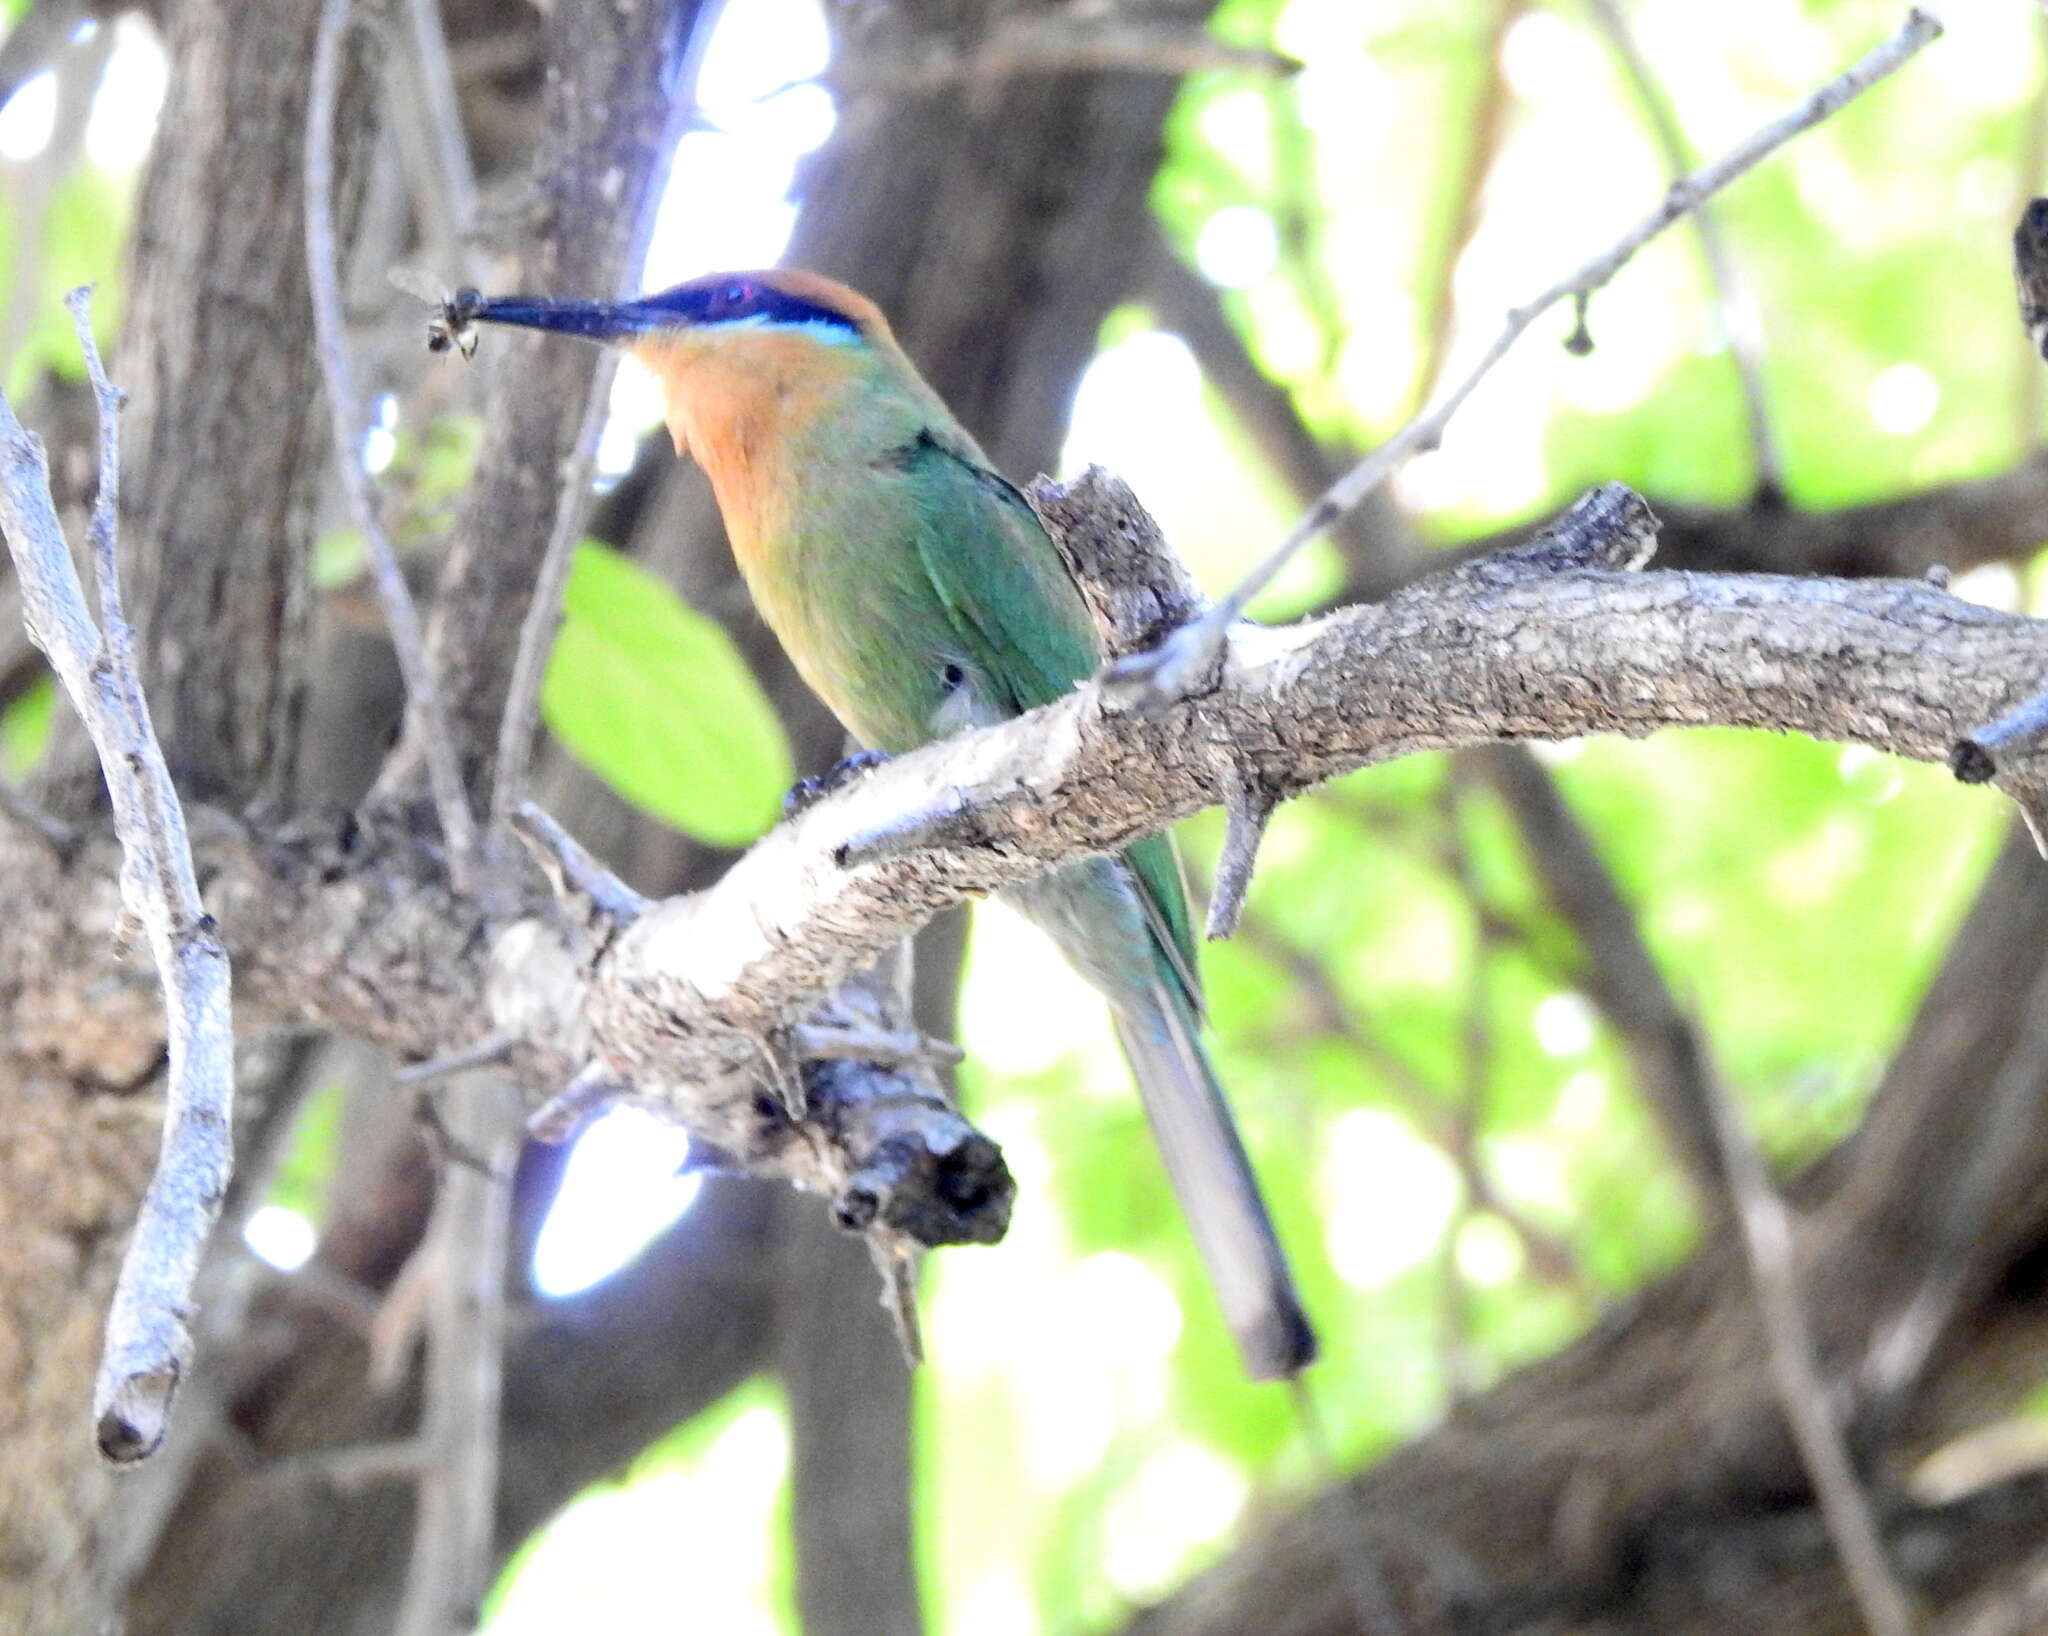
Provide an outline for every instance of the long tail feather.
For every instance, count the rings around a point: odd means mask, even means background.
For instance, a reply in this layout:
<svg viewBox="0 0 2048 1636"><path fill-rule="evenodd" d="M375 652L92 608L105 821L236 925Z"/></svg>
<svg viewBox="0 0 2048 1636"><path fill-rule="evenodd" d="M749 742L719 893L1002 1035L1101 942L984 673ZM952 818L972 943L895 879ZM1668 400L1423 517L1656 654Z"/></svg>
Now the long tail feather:
<svg viewBox="0 0 2048 1636"><path fill-rule="evenodd" d="M1181 1208L1190 1226L1250 1375L1260 1380L1293 1377L1315 1358L1317 1345L1221 1086L1203 1051L1187 1001L1164 977L1143 997L1116 1011L1117 1030Z"/></svg>

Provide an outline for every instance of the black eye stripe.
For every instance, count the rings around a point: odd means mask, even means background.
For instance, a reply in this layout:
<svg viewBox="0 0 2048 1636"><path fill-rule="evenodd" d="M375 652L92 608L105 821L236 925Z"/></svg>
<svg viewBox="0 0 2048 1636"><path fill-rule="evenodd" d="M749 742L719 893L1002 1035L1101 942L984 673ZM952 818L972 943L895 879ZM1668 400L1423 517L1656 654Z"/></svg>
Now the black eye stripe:
<svg viewBox="0 0 2048 1636"><path fill-rule="evenodd" d="M668 311L696 325L712 325L758 319L778 324L826 326L857 336L859 325L845 313L756 281L725 277L693 282L641 298L640 306Z"/></svg>

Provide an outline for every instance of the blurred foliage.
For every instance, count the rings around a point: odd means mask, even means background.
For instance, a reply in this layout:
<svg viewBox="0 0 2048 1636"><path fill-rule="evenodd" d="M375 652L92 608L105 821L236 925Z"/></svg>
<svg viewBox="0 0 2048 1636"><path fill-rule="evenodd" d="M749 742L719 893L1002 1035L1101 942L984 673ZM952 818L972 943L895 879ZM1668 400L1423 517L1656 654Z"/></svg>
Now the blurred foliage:
<svg viewBox="0 0 2048 1636"><path fill-rule="evenodd" d="M1440 757L1417 757L1348 777L1278 815L1239 939L1205 955L1216 1046L1327 1345L1311 1384L1344 1460L1384 1453L1689 1252L1698 1223L1613 1039L1576 986L1581 959L1489 788ZM933 1258L917 1425L922 1564L936 1630L1010 1636L1103 1629L1225 1548L1245 1519L1323 1482L1284 1393L1243 1382L1097 1002L1022 924L996 910L978 919L964 1001L965 1095L1020 1179L1018 1219L1002 1248ZM1668 178L1605 46L1576 5L1521 7L1496 65L1479 53L1502 1L1225 0L1216 30L1302 59L1290 80L1196 75L1173 114L1154 207L1175 245L1217 275L1254 351L1333 449L1360 449L1400 424L1421 392L1440 289L1449 280L1452 365L1491 338L1503 312L1594 252L1658 201ZM1932 769L1806 741L1707 730L1543 750L1781 1168L1806 1164L1853 1127L2006 821L1999 800ZM1763 377L1794 503L1830 506L2001 469L2040 438L2006 267L2010 219L2043 178L2022 173L2027 123L2043 119L2041 22L2019 5L1973 10L1905 73L1735 186L1717 208L1764 330ZM1551 313L1394 490L1428 537L1450 540L1555 510L1587 484L1618 478L1670 499L1737 504L1755 476L1736 384L1695 248L1682 227L1646 251L1591 303L1592 356L1562 353L1569 313ZM793 769L781 727L727 636L631 560L589 543L579 549L544 701L549 729L628 800L703 839L738 846L773 822ZM773 1534L786 1513L779 1398L758 1385L656 1447L522 1551L497 1599L494 1630L632 1626L619 1586L652 1575L639 1601L729 1632L789 1626L788 1568ZM1293 505L1223 406L1128 308L1079 398L1068 464L1097 459L1133 477L1205 581L1223 586L1286 527ZM1734 9L1645 0L1625 8L1698 153L1719 153L1897 25L1894 0L1749 0ZM17 210L0 208L0 294L33 319L4 373L11 390L78 367L57 292L95 278L110 334L131 178L79 162L50 196L39 259L24 256ZM387 473L408 547L425 550L473 464L477 422L446 414L398 422ZM1455 186L1484 100L1504 96L1507 124L1467 245ZM0 715L0 772L19 777L48 729L46 684ZM281 1201L310 1211L334 1137L317 1105L281 1183ZM1306 557L1260 606L1280 618L1327 597L1341 567L1330 550ZM360 543L338 533L321 545L323 587L357 577ZM2034 579L1991 570L1960 589L2016 602ZM1184 830L1198 876L1221 836L1213 814ZM712 1519L719 1550L677 1568L662 1543L696 1540ZM20 201L33 158L0 158L0 196ZM1479 1208L1465 1166L1480 1166L1506 1211Z"/></svg>
<svg viewBox="0 0 2048 1636"><path fill-rule="evenodd" d="M19 781L38 761L48 740L55 704L56 692L53 678L46 673L36 677L0 714L0 778L10 782Z"/></svg>
<svg viewBox="0 0 2048 1636"><path fill-rule="evenodd" d="M634 805L685 832L716 845L740 846L756 838L781 816L781 798L795 778L791 753L779 719L723 626L687 606L664 581L608 546L586 540L578 546L564 601L563 617L541 698L545 723L563 746Z"/></svg>
<svg viewBox="0 0 2048 1636"><path fill-rule="evenodd" d="M336 1160L345 1090L338 1082L319 1086L301 1102L284 1155L273 1175L266 1202L296 1213L316 1226L323 1220L328 1176Z"/></svg>

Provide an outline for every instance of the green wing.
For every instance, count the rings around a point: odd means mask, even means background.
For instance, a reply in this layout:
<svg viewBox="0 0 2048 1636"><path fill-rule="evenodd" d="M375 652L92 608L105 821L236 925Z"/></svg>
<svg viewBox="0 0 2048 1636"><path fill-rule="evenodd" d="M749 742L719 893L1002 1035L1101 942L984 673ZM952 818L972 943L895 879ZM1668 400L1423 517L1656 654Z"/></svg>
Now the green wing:
<svg viewBox="0 0 2048 1636"><path fill-rule="evenodd" d="M1011 710L1018 713L1047 704L1073 690L1098 667L1102 654L1092 617L1061 556L1021 493L966 449L950 448L929 430L902 457L922 507L918 544L921 561L970 659ZM1122 855L1135 874L1160 956L1198 1016L1202 1007L1192 927L1178 854L1169 836L1159 835L1131 844Z"/></svg>

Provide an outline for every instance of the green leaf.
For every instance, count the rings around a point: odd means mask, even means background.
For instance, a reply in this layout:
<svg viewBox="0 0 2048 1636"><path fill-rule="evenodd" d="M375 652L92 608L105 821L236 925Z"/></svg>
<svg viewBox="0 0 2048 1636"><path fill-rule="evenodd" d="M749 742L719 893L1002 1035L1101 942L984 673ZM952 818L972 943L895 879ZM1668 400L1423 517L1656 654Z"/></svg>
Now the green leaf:
<svg viewBox="0 0 2048 1636"><path fill-rule="evenodd" d="M35 678L0 715L0 776L17 781L35 767L47 745L55 706L55 689L53 680L47 673Z"/></svg>
<svg viewBox="0 0 2048 1636"><path fill-rule="evenodd" d="M666 583L617 552L592 540L579 543L565 597L564 620L543 686L543 719L562 745L629 803L698 839L721 846L744 846L774 824L794 774L791 753L779 719L732 641L718 624L685 604Z"/></svg>

